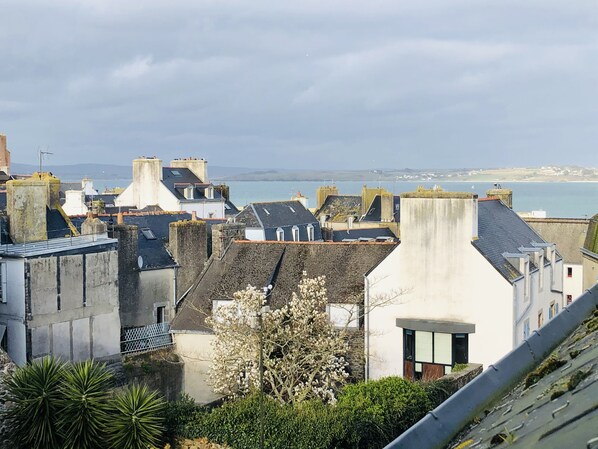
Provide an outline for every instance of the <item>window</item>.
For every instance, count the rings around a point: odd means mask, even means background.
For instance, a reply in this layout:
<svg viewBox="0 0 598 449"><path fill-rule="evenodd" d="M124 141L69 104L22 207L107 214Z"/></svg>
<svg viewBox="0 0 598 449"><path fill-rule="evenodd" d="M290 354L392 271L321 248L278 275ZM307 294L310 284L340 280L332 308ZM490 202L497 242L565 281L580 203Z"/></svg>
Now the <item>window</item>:
<svg viewBox="0 0 598 449"><path fill-rule="evenodd" d="M214 217L214 213L213 212L209 212L211 213L208 213L208 218L211 219Z"/></svg>
<svg viewBox="0 0 598 449"><path fill-rule="evenodd" d="M1 348L6 352L8 352L8 330L6 325L4 325L0 324L0 348Z"/></svg>
<svg viewBox="0 0 598 449"><path fill-rule="evenodd" d="M293 226L292 229L292 233L293 241L299 241L299 229L297 226Z"/></svg>
<svg viewBox="0 0 598 449"><path fill-rule="evenodd" d="M529 337L530 333L530 326L529 319L526 319L523 324L523 338L526 339Z"/></svg>
<svg viewBox="0 0 598 449"><path fill-rule="evenodd" d="M171 170L172 175L176 177L180 177L182 176L180 172L181 171L175 170Z"/></svg>
<svg viewBox="0 0 598 449"><path fill-rule="evenodd" d="M291 212L296 213L296 212L293 207L289 206L288 206L291 211Z"/></svg>
<svg viewBox="0 0 598 449"><path fill-rule="evenodd" d="M312 224L308 224L307 229L308 241L314 241L314 227Z"/></svg>
<svg viewBox="0 0 598 449"><path fill-rule="evenodd" d="M205 195L207 199L214 199L214 188L211 186L210 186L205 189Z"/></svg>
<svg viewBox="0 0 598 449"><path fill-rule="evenodd" d="M7 303L7 282L6 263L0 263L0 303Z"/></svg>
<svg viewBox="0 0 598 449"><path fill-rule="evenodd" d="M571 267L567 267L567 276L568 278L572 278L573 276L573 268Z"/></svg>
<svg viewBox="0 0 598 449"><path fill-rule="evenodd" d="M265 208L263 208L263 211L268 215L270 215L270 212Z"/></svg>
<svg viewBox="0 0 598 449"><path fill-rule="evenodd" d="M284 230L281 228L277 228L276 232L276 236L278 241L284 241Z"/></svg>
<svg viewBox="0 0 598 449"><path fill-rule="evenodd" d="M538 311L537 327L540 328L543 324L544 322L543 311L542 309Z"/></svg>
<svg viewBox="0 0 598 449"><path fill-rule="evenodd" d="M159 324L164 323L165 319L165 306L160 306L156 308L156 322Z"/></svg>
<svg viewBox="0 0 598 449"><path fill-rule="evenodd" d="M566 303L567 305L571 304L572 300L572 295L566 295Z"/></svg>
<svg viewBox="0 0 598 449"><path fill-rule="evenodd" d="M156 237L151 229L147 228L142 228L141 231L144 237L148 240L155 240L156 238Z"/></svg>
<svg viewBox="0 0 598 449"><path fill-rule="evenodd" d="M192 186L187 186L184 190L184 197L187 199L194 199L194 187Z"/></svg>
<svg viewBox="0 0 598 449"><path fill-rule="evenodd" d="M549 310L549 319L551 319L558 313L557 304L553 301L554 302L550 303Z"/></svg>

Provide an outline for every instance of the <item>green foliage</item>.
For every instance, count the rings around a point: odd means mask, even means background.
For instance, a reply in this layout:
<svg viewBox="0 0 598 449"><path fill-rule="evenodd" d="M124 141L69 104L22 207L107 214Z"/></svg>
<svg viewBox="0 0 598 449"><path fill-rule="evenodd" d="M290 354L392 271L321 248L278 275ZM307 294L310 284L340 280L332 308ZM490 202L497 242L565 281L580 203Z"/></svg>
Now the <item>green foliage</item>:
<svg viewBox="0 0 598 449"><path fill-rule="evenodd" d="M397 377L346 386L341 390L337 405L325 404L318 400L310 400L295 404L282 404L266 396L262 405L265 440L265 447L272 449L341 449L379 448L383 447L416 422L431 408L432 404L423 386ZM212 441L240 449L259 447L260 435L260 400L258 394L227 403L211 411L196 409L188 413L193 417L183 425L179 436L187 438L205 437Z"/></svg>
<svg viewBox="0 0 598 449"><path fill-rule="evenodd" d="M111 398L110 388L113 378L105 366L91 361L66 365L52 358L45 358L16 370L6 381L7 399L11 404L0 419L4 419L13 447L20 449L97 449L106 447L106 441L114 442L112 448L125 449L149 448L161 435L163 416L163 401L145 387L135 386Z"/></svg>
<svg viewBox="0 0 598 449"><path fill-rule="evenodd" d="M46 358L40 361L30 364L16 370L6 383L8 395L7 400L13 404L3 417L9 429L13 447L25 449L57 449L62 448L57 421L61 411L61 399L60 384L64 369L64 364L52 358Z"/></svg>
<svg viewBox="0 0 598 449"><path fill-rule="evenodd" d="M459 372L464 370L468 368L469 364L465 363L457 363L453 366L452 371L453 372Z"/></svg>
<svg viewBox="0 0 598 449"><path fill-rule="evenodd" d="M185 434L185 428L190 425L191 425L195 417L195 413L200 409L195 404L194 400L187 394L181 394L181 396L175 401L168 402L165 407L165 435L166 439L170 444L174 444L175 438Z"/></svg>
<svg viewBox="0 0 598 449"><path fill-rule="evenodd" d="M421 385L399 377L388 377L375 381L359 383L345 387L340 394L337 407L343 412L350 416L348 424L354 431L350 446L357 448L382 448L416 422L431 408L431 403L424 389Z"/></svg>
<svg viewBox="0 0 598 449"><path fill-rule="evenodd" d="M434 408L439 405L455 393L456 389L456 385L452 382L448 380L444 379L439 379L434 381L422 383L422 387L423 387L430 401L431 408Z"/></svg>
<svg viewBox="0 0 598 449"><path fill-rule="evenodd" d="M113 381L113 375L106 369L104 364L99 364L92 361L87 361L74 364L64 371L61 389L63 396L61 400L62 407L60 415L60 426L63 433L65 447L76 449L88 449L102 447L102 441L105 437L108 412L108 391Z"/></svg>
<svg viewBox="0 0 598 449"><path fill-rule="evenodd" d="M125 449L146 449L157 443L163 430L163 424L164 402L155 391L149 390L146 386L134 385L126 389L112 400L109 430L109 440L114 448Z"/></svg>

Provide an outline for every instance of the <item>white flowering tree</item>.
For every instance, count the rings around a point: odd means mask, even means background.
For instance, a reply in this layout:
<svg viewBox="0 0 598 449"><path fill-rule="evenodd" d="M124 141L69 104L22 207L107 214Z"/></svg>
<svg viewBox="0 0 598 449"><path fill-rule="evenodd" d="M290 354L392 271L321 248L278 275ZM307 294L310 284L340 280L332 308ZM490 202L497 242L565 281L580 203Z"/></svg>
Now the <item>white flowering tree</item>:
<svg viewBox="0 0 598 449"><path fill-rule="evenodd" d="M242 395L259 388L259 362L260 346L263 347L263 376L265 393L284 403L293 403L312 398L319 398L326 402L335 402L335 390L345 383L348 376L345 358L348 348L343 330L336 329L330 322L326 313L327 295L324 276L310 279L305 274L298 287L298 294L293 293L288 304L278 309L262 314L261 327L258 316L265 304L264 293L251 286L234 294L234 300L229 304L220 307L209 321L216 337L213 343L214 356L210 378L216 392L228 395Z"/></svg>

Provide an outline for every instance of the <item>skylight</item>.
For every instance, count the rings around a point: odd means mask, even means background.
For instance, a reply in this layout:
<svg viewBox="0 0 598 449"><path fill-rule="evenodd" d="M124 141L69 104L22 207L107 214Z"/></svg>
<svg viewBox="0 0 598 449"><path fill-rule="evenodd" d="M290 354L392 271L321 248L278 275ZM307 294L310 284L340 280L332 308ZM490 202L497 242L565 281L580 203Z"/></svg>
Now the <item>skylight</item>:
<svg viewBox="0 0 598 449"><path fill-rule="evenodd" d="M147 240L155 240L156 238L156 237L151 229L147 228L142 228L141 231L144 236Z"/></svg>
<svg viewBox="0 0 598 449"><path fill-rule="evenodd" d="M177 177L181 177L183 175L179 172L181 171L176 170L172 170L171 172L173 176Z"/></svg>
<svg viewBox="0 0 598 449"><path fill-rule="evenodd" d="M289 209L294 213L296 213L293 207L289 206Z"/></svg>
<svg viewBox="0 0 598 449"><path fill-rule="evenodd" d="M267 209L263 208L264 212L268 215L270 215L270 213Z"/></svg>

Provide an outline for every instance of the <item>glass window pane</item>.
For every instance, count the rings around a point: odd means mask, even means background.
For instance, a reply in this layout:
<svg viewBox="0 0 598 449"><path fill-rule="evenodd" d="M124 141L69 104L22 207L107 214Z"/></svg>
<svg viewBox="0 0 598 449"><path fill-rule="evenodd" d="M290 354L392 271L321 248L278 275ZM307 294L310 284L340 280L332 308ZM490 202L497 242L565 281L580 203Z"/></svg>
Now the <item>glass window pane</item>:
<svg viewBox="0 0 598 449"><path fill-rule="evenodd" d="M415 341L416 357L416 361L421 362L433 363L432 355L432 333L423 331L417 331Z"/></svg>
<svg viewBox="0 0 598 449"><path fill-rule="evenodd" d="M452 362L452 335L443 333L434 333L434 363L441 364L450 365Z"/></svg>

